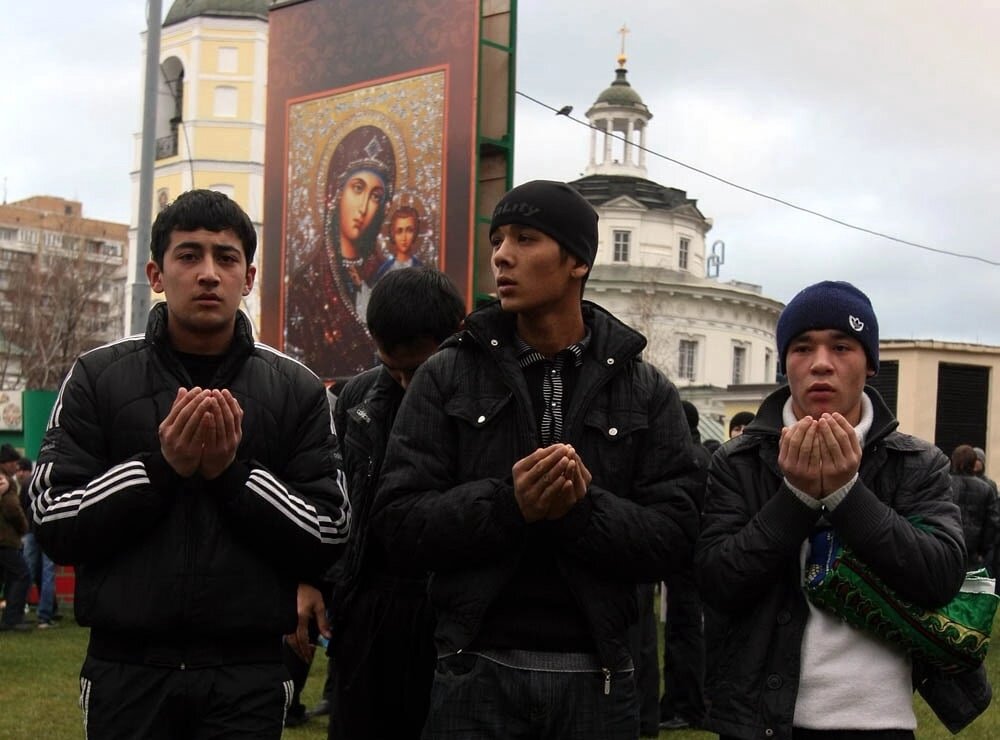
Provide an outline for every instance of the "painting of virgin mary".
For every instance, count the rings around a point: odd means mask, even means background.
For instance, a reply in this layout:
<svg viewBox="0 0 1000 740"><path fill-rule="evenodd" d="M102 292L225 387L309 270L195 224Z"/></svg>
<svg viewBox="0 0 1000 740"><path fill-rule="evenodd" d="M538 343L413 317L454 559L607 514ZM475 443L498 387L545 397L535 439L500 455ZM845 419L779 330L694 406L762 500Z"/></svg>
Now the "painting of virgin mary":
<svg viewBox="0 0 1000 740"><path fill-rule="evenodd" d="M333 367L341 374L354 374L373 366L372 340L363 324L368 295L384 256L376 247L377 237L383 226L387 205L396 187L396 159L391 141L378 126L364 125L352 130L336 145L327 167L325 197L323 203L323 234L313 251L289 278L287 288L285 350L322 376L331 377Z"/></svg>

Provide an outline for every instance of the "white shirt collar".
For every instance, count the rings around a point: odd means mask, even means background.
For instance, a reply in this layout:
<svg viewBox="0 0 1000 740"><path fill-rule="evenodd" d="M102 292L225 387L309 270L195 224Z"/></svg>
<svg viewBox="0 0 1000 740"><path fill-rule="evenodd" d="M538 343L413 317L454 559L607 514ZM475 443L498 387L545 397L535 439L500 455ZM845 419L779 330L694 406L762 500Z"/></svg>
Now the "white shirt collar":
<svg viewBox="0 0 1000 740"><path fill-rule="evenodd" d="M867 394L863 392L861 400L861 417L859 422L854 428L859 441L859 445L863 448L865 443L865 439L871 428L874 418L874 411L872 403ZM792 409L792 399L790 395L783 406L782 415L783 426L790 426L794 424L798 421Z"/></svg>

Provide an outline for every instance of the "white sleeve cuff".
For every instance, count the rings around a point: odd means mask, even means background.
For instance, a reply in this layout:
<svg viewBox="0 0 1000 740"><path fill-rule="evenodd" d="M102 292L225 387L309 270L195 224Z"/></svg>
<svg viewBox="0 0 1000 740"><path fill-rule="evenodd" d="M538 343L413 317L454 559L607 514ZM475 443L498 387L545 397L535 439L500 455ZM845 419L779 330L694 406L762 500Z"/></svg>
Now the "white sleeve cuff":
<svg viewBox="0 0 1000 740"><path fill-rule="evenodd" d="M792 485L786 477L783 482L796 497L810 508L816 510L820 509L823 505L820 500L816 499Z"/></svg>
<svg viewBox="0 0 1000 740"><path fill-rule="evenodd" d="M834 510L842 501L858 479L858 475L856 472L853 477L845 484L827 496L819 500L819 503L826 509L830 511Z"/></svg>

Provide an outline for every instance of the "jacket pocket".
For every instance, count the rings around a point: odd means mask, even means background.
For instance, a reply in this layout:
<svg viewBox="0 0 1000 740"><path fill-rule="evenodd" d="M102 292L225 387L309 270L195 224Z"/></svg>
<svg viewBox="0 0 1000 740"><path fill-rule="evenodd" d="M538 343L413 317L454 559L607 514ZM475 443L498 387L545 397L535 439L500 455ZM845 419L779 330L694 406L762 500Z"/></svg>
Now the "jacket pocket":
<svg viewBox="0 0 1000 740"><path fill-rule="evenodd" d="M481 396L459 395L451 397L445 404L445 412L450 416L460 420L471 428L478 429L488 426L506 409L512 404L512 394L508 393L501 396Z"/></svg>
<svg viewBox="0 0 1000 740"><path fill-rule="evenodd" d="M611 410L604 408L591 408L586 414L583 420L585 438L583 450L590 453L583 460L589 465L598 485L616 490L625 482L630 481L635 464L636 451L642 449L642 439L649 427L647 413L633 409ZM587 461L596 459L595 454L599 454L600 463Z"/></svg>
<svg viewBox="0 0 1000 740"><path fill-rule="evenodd" d="M451 397L445 404L445 413L456 422L460 453L458 458L461 468L460 480L477 479L488 477L507 477L514 461L512 454L518 449L516 433L516 410L511 393L501 395L459 395Z"/></svg>

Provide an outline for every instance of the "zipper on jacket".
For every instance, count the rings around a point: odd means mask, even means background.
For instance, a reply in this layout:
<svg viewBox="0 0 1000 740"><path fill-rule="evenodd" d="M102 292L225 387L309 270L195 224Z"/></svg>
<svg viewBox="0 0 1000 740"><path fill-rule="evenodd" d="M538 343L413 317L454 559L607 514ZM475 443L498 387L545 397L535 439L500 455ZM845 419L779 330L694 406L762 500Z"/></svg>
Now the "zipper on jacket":
<svg viewBox="0 0 1000 740"><path fill-rule="evenodd" d="M601 668L602 672L604 676L604 695L606 696L610 695L611 687L611 673L610 669L606 668Z"/></svg>

